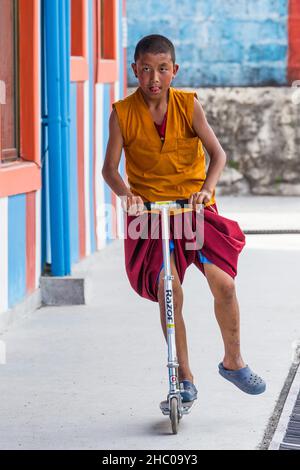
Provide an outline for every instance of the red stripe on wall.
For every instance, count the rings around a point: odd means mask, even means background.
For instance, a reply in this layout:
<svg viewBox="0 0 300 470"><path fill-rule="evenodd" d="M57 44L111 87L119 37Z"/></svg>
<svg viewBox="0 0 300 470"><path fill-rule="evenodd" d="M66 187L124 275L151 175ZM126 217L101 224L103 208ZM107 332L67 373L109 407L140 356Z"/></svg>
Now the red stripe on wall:
<svg viewBox="0 0 300 470"><path fill-rule="evenodd" d="M19 23L20 33L19 38L20 84L20 126L21 130L20 141L20 152L23 157L31 161L40 162L40 150L39 137L40 129L39 125L40 119L40 102L38 90L40 81L39 47L40 41L40 20L39 11L41 2L38 0L19 0Z"/></svg>
<svg viewBox="0 0 300 470"><path fill-rule="evenodd" d="M84 85L82 82L78 82L77 85L77 147L78 169L78 199L79 221L79 255L82 259L85 255L85 245L86 241L85 226L85 194L84 171Z"/></svg>
<svg viewBox="0 0 300 470"><path fill-rule="evenodd" d="M36 192L30 192L26 194L26 288L27 294L35 290L35 277L36 255L36 233L35 229L36 217Z"/></svg>
<svg viewBox="0 0 300 470"><path fill-rule="evenodd" d="M124 76L123 77L124 93L124 97L126 97L127 93L127 50L124 46L123 50L124 64L124 68L123 72ZM126 19L126 0L123 0L123 5L122 14Z"/></svg>
<svg viewBox="0 0 300 470"><path fill-rule="evenodd" d="M300 0L289 0L289 7L288 30L288 82L291 83L296 80L300 80Z"/></svg>
<svg viewBox="0 0 300 470"><path fill-rule="evenodd" d="M116 198L117 198L116 194L112 191L111 192L112 215L112 235L115 240L117 238L118 228L117 223L118 225L117 218L117 202ZM112 111L112 103L114 103L115 99L115 92L114 83L110 83L110 111Z"/></svg>

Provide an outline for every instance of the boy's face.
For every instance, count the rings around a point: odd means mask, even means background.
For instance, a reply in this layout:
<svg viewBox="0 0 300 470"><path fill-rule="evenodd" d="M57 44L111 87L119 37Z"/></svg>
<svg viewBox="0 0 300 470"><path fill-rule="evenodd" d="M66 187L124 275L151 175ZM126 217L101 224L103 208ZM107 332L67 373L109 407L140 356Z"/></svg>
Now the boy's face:
<svg viewBox="0 0 300 470"><path fill-rule="evenodd" d="M145 94L150 98L160 97L166 93L170 86L172 80L175 76L178 70L179 66L173 63L170 53L160 53L156 54L150 53L146 53L139 56L137 62L131 64L136 77L138 78L140 86Z"/></svg>

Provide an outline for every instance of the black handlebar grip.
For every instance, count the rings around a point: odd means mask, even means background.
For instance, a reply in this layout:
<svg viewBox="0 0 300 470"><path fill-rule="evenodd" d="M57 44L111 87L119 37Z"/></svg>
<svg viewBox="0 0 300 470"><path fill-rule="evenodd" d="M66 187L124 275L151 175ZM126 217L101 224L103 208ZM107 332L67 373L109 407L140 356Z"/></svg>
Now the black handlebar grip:
<svg viewBox="0 0 300 470"><path fill-rule="evenodd" d="M180 199L175 201L180 207L184 208L184 206L189 204L189 200L187 199ZM151 210L151 202L146 202L145 201L144 206L147 210Z"/></svg>
<svg viewBox="0 0 300 470"><path fill-rule="evenodd" d="M185 205L189 205L189 199L183 199L179 200L176 200L176 202L180 207L184 208Z"/></svg>
<svg viewBox="0 0 300 470"><path fill-rule="evenodd" d="M151 202L144 202L144 206L146 210L151 210Z"/></svg>

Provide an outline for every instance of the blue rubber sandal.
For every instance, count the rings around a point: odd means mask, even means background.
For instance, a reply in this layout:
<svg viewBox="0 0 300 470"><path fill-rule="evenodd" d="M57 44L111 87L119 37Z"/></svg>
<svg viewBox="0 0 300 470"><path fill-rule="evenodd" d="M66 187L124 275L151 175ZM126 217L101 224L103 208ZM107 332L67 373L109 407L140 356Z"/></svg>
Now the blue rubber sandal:
<svg viewBox="0 0 300 470"><path fill-rule="evenodd" d="M223 363L219 363L219 374L226 379L231 382L244 392L250 394L256 395L264 392L266 388L266 384L264 380L250 369L248 365L246 367L236 370L229 370L224 368Z"/></svg>
<svg viewBox="0 0 300 470"><path fill-rule="evenodd" d="M198 393L197 389L193 383L187 380L182 380L184 381L180 382L180 393L182 398L182 402L187 402L194 401L196 398L197 400L197 393Z"/></svg>

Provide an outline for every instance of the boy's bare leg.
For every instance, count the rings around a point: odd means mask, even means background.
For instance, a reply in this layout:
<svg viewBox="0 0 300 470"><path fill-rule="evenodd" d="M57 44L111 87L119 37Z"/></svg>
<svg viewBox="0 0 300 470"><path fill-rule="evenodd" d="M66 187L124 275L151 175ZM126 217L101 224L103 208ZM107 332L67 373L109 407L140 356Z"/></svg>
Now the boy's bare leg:
<svg viewBox="0 0 300 470"><path fill-rule="evenodd" d="M207 280L214 298L214 305L216 318L220 327L221 332L224 344L225 354L224 353L223 366L227 369L236 370L246 366L241 356L240 343L240 324L239 307L236 295L234 279L214 264L204 264L204 269Z"/></svg>
<svg viewBox="0 0 300 470"><path fill-rule="evenodd" d="M178 373L179 377L179 381L186 379L193 382L193 376L189 366L188 353L185 324L182 313L183 299L183 293L176 267L174 257L174 252L171 255L171 271L174 278L172 286L173 290L174 313L175 319L175 332L177 356L179 364L179 368ZM158 292L158 296L160 311L161 326L166 340L167 341L165 308L164 289L164 281L163 279L164 273L163 269L160 274Z"/></svg>

